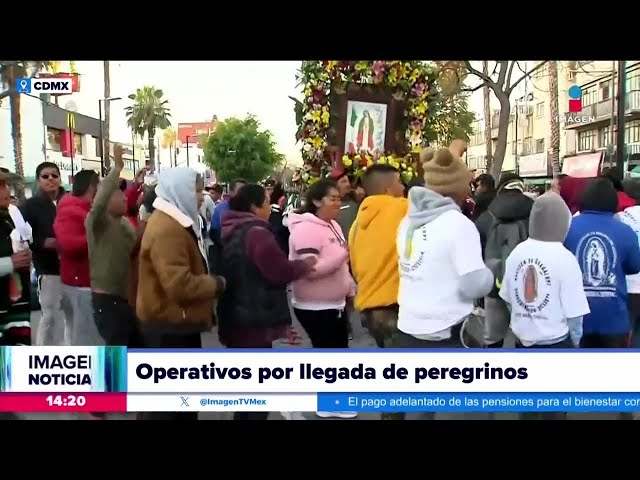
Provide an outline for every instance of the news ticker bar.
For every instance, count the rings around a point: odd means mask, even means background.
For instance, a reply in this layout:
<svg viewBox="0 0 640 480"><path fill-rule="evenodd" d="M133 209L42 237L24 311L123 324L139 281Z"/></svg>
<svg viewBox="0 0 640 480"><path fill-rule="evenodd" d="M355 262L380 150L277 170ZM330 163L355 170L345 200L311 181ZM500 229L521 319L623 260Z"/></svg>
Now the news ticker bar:
<svg viewBox="0 0 640 480"><path fill-rule="evenodd" d="M288 411L308 412L323 411L377 412L604 412L640 412L640 393L425 393L380 393L262 394L138 394L116 393L0 393L0 412L121 412L190 411L204 412L267 411L271 412Z"/></svg>

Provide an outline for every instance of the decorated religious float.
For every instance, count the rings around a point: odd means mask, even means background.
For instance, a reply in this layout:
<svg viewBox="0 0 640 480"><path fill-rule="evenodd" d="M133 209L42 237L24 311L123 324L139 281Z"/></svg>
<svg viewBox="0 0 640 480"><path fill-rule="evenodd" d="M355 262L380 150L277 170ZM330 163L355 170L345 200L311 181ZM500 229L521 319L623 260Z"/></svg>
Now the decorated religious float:
<svg viewBox="0 0 640 480"><path fill-rule="evenodd" d="M297 137L302 143L302 155L305 166L301 174L305 183L312 183L325 176L333 167L344 167L356 179L370 166L376 163L389 163L400 170L404 181L408 182L422 171L418 161L420 151L438 137L438 127L433 110L436 106L438 70L422 61L307 61L303 62L298 79L304 90L303 102L296 99Z"/></svg>

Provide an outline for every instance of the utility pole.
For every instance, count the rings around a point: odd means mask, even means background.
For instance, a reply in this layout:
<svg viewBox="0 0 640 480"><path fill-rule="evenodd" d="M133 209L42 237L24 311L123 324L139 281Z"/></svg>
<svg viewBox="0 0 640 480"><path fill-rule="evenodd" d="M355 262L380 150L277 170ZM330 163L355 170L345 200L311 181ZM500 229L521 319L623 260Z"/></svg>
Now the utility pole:
<svg viewBox="0 0 640 480"><path fill-rule="evenodd" d="M617 110L616 155L615 173L617 178L624 179L626 145L625 144L625 122L626 100L626 61L618 61L618 69Z"/></svg>

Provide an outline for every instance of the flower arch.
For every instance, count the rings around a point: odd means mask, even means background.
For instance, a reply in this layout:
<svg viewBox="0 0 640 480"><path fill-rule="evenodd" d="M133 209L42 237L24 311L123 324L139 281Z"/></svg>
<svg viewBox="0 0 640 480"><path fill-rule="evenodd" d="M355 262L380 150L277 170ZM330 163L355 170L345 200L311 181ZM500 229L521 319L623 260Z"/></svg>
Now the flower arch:
<svg viewBox="0 0 640 480"><path fill-rule="evenodd" d="M437 93L435 83L438 77L438 70L422 61L334 61L304 61L298 79L304 88L304 101L298 103L297 114L299 126L298 138L302 143L302 156L308 170L307 177L319 177L332 165L326 150L329 146L328 136L331 126L331 93L344 94L349 84L369 85L378 86L388 89L396 100L403 100L405 105L404 120L401 130L405 130L405 138L411 152L416 153L437 137L436 126L430 111L432 101ZM398 152L387 152L379 158L358 155L354 160L354 155L346 156L345 166L359 174L369 165L378 161L401 164L405 172L412 172L412 162L410 156L396 156ZM311 166L316 174L311 174Z"/></svg>

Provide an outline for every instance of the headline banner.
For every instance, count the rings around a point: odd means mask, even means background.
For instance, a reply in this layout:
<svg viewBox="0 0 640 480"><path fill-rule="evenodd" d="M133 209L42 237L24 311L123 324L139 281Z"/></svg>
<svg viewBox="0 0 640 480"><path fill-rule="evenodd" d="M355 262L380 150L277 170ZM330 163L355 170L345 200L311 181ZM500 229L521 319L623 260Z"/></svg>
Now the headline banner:
<svg viewBox="0 0 640 480"><path fill-rule="evenodd" d="M447 393L595 393L610 392L629 393L640 392L640 351L566 350L410 350L270 350L127 350L122 347L0 347L0 392L108 392L184 394L189 393L267 394L376 393L414 392Z"/></svg>

